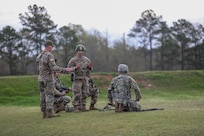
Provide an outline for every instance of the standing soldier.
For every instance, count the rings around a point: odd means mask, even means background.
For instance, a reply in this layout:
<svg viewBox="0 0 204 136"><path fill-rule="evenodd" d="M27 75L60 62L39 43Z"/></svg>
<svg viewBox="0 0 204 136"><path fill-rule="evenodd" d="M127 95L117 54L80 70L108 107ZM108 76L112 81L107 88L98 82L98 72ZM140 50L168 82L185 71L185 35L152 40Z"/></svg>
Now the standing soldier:
<svg viewBox="0 0 204 136"><path fill-rule="evenodd" d="M72 103L74 107L74 112L84 111L88 111L86 109L86 98L88 97L89 91L89 82L90 72L92 69L92 63L89 58L88 58L85 56L84 55L85 48L84 45L78 44L75 49L76 54L77 55L70 59L70 60L68 63L67 67L76 67L77 65L80 67L73 72L71 78L72 76L72 86L73 98Z"/></svg>
<svg viewBox="0 0 204 136"><path fill-rule="evenodd" d="M115 112L132 111L137 111L141 110L141 106L136 102L139 101L141 99L141 95L140 90L135 80L131 77L127 75L128 71L128 66L125 64L120 64L118 67L118 71L119 75L113 78L108 88L108 97L110 104L111 105L115 105ZM132 100L131 97L131 89L134 89L136 98L136 100Z"/></svg>
<svg viewBox="0 0 204 136"><path fill-rule="evenodd" d="M54 71L59 71L70 72L75 70L75 68L63 68L56 65L54 57L52 53L51 53L53 46L54 46L52 41L49 40L45 42L45 47L44 51L39 54L36 59L36 61L38 65L39 74L38 78L40 91L40 102L41 110L43 113L43 118L51 118L60 115L57 115L53 114L53 108L55 91L54 78ZM64 95L63 93L62 95Z"/></svg>

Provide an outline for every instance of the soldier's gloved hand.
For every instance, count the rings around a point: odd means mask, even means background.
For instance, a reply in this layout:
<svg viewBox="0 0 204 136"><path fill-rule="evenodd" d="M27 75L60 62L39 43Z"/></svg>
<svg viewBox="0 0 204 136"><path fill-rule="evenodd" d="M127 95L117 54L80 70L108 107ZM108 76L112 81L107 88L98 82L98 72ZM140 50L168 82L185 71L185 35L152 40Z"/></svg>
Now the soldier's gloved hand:
<svg viewBox="0 0 204 136"><path fill-rule="evenodd" d="M66 91L62 91L61 94L62 92L62 96L66 95Z"/></svg>
<svg viewBox="0 0 204 136"><path fill-rule="evenodd" d="M69 72L73 71L73 68L65 68L66 73L67 72Z"/></svg>
<svg viewBox="0 0 204 136"><path fill-rule="evenodd" d="M93 64L91 63L90 62L87 66L87 68L92 68Z"/></svg>
<svg viewBox="0 0 204 136"><path fill-rule="evenodd" d="M71 87L68 88L70 92L71 90L72 92L72 88Z"/></svg>

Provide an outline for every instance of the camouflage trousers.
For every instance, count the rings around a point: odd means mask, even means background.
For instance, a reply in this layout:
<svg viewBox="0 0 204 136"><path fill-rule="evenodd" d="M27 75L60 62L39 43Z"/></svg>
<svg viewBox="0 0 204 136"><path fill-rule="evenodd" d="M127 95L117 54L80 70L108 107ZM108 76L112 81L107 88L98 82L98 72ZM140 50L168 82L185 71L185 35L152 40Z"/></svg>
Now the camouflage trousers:
<svg viewBox="0 0 204 136"><path fill-rule="evenodd" d="M53 109L54 99L54 91L55 87L54 82L39 82L40 94L40 104L41 110L42 112L46 110L51 110Z"/></svg>
<svg viewBox="0 0 204 136"><path fill-rule="evenodd" d="M55 96L54 99L54 104L59 104L63 103L64 105L68 104L71 100L71 97L69 96Z"/></svg>
<svg viewBox="0 0 204 136"><path fill-rule="evenodd" d="M129 100L127 103L127 105L124 105L126 110L129 111L140 111L141 109L141 105L139 104L137 104L139 103L133 100Z"/></svg>
<svg viewBox="0 0 204 136"><path fill-rule="evenodd" d="M75 79L75 80L72 84L72 89L73 95L72 100L73 98L72 103L73 105L78 106L82 104L82 105L86 105L86 100L88 96L89 92L89 86L86 80L84 79Z"/></svg>
<svg viewBox="0 0 204 136"><path fill-rule="evenodd" d="M90 104L95 104L97 101L99 92L98 89L94 89L96 88L92 89L89 89L89 92L88 97L92 97L91 98Z"/></svg>
<svg viewBox="0 0 204 136"><path fill-rule="evenodd" d="M116 107L116 112L119 111L119 112L124 111L140 111L141 109L141 105L139 104L137 104L139 103L133 100L128 99L130 100L121 99L115 98L114 99Z"/></svg>
<svg viewBox="0 0 204 136"><path fill-rule="evenodd" d="M45 96L45 86L44 82L39 82L40 94L40 107L42 112L46 111L46 107Z"/></svg>

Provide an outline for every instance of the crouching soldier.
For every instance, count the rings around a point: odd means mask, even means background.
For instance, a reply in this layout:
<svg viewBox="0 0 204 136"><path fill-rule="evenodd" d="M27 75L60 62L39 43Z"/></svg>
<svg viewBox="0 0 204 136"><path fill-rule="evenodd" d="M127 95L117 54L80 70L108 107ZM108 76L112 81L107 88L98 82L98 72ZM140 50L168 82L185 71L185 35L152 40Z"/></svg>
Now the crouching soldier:
<svg viewBox="0 0 204 136"><path fill-rule="evenodd" d="M73 111L73 107L71 107L67 104L71 101L71 98L72 97L65 95L71 91L71 88L68 88L64 86L63 85L60 79L59 80L60 75L60 71L56 71L55 74L55 86L57 92L59 92L55 94L54 99L54 105L53 105L55 113L57 113L61 111L65 111L69 112Z"/></svg>
<svg viewBox="0 0 204 136"><path fill-rule="evenodd" d="M96 109L94 105L96 104L98 98L99 90L96 86L91 78L89 80L89 95L87 96L91 97L90 105L89 110L97 110L97 107Z"/></svg>
<svg viewBox="0 0 204 136"><path fill-rule="evenodd" d="M138 103L138 102L141 98L141 93L139 88L135 80L131 77L126 74L129 72L128 67L126 64L119 64L118 69L118 73L119 75L113 78L108 88L108 94L109 104L115 106L115 112L134 111L139 111L141 110L141 106ZM131 89L135 89L134 90L136 98L137 99L133 100L131 99Z"/></svg>

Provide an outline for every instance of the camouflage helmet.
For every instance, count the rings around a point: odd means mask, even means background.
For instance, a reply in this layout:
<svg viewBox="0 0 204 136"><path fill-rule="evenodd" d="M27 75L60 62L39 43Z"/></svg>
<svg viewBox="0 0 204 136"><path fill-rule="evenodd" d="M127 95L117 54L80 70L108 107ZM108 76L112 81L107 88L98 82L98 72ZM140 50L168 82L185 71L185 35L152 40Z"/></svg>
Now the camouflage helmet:
<svg viewBox="0 0 204 136"><path fill-rule="evenodd" d="M46 42L45 40L45 46L52 45L50 46L54 46L53 42L51 40L47 40Z"/></svg>
<svg viewBox="0 0 204 136"><path fill-rule="evenodd" d="M85 45L80 44L76 46L75 51L85 51L86 50L84 46Z"/></svg>
<svg viewBox="0 0 204 136"><path fill-rule="evenodd" d="M129 71L128 66L125 64L119 64L118 67L118 72L124 72L128 73Z"/></svg>

